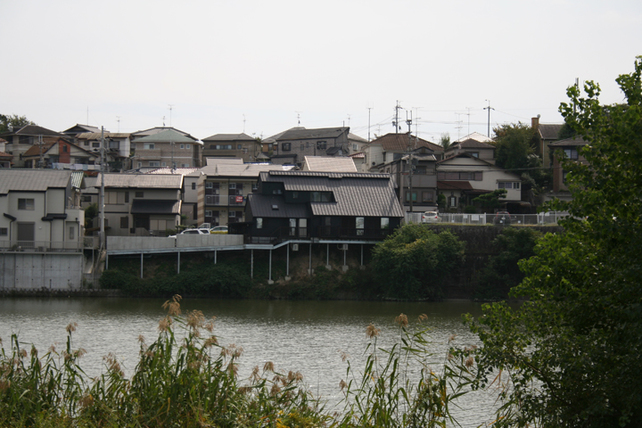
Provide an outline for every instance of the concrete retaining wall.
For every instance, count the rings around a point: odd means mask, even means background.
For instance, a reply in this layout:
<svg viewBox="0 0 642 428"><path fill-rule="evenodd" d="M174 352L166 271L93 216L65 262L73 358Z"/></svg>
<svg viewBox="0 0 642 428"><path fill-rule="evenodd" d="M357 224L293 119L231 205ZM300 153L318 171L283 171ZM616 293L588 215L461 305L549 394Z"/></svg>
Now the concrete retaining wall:
<svg viewBox="0 0 642 428"><path fill-rule="evenodd" d="M23 290L36 290L40 289L59 290L78 289L82 288L83 270L83 253L5 253L0 255L0 291Z"/></svg>

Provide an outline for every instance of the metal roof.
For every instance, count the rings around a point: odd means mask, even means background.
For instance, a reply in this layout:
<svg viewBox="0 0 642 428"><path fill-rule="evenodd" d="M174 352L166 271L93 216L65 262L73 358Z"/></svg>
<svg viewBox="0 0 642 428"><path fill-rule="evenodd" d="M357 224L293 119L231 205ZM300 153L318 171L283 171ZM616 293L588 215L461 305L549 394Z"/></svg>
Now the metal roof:
<svg viewBox="0 0 642 428"><path fill-rule="evenodd" d="M250 177L257 178L261 172L274 170L279 171L285 171L293 169L293 165L256 164L237 162L221 162L212 164L208 161L208 165L200 169L198 173L202 173L209 177L218 177L222 176L227 177Z"/></svg>
<svg viewBox="0 0 642 428"><path fill-rule="evenodd" d="M256 139L244 133L238 134L216 134L201 140L204 142L217 141L249 141L256 142Z"/></svg>
<svg viewBox="0 0 642 428"><path fill-rule="evenodd" d="M0 194L6 194L11 191L38 191L43 192L50 188L66 188L69 184L72 172L71 171L57 170L23 169L0 169Z"/></svg>
<svg viewBox="0 0 642 428"><path fill-rule="evenodd" d="M300 191L304 192L317 191L331 191L335 202L311 202L310 207L314 216L353 216L376 217L403 217L403 211L396 195L393 183L389 174L363 173L331 173L300 171L281 172L272 171L261 173L260 179L264 182L282 182L286 191Z"/></svg>
<svg viewBox="0 0 642 428"><path fill-rule="evenodd" d="M247 204L254 217L277 218L310 218L310 212L306 204L287 204L282 195L265 195L255 193L248 195Z"/></svg>
<svg viewBox="0 0 642 428"><path fill-rule="evenodd" d="M271 137L269 138L278 141L296 140L307 139L332 138L336 138L345 133L349 134L349 127L325 128L308 129L301 127L295 127L297 128L292 128L280 134Z"/></svg>
<svg viewBox="0 0 642 428"><path fill-rule="evenodd" d="M589 142L585 140L580 136L579 135L574 137L556 141L549 144L549 147L556 147L577 146L584 146L589 144Z"/></svg>
<svg viewBox="0 0 642 428"><path fill-rule="evenodd" d="M357 172L357 169L352 158L346 157L337 157L315 156L305 156L303 170L312 171L339 172Z"/></svg>
<svg viewBox="0 0 642 428"><path fill-rule="evenodd" d="M170 129L165 131L143 137L136 139L137 143L165 142L184 143L201 143L201 142L190 136L182 134L172 129Z"/></svg>
<svg viewBox="0 0 642 428"><path fill-rule="evenodd" d="M179 189L182 187L183 177L181 174L169 174L165 175L159 174L105 174L105 187L116 188L127 188L142 189L146 188L153 189ZM96 186L100 186L100 177L96 182Z"/></svg>

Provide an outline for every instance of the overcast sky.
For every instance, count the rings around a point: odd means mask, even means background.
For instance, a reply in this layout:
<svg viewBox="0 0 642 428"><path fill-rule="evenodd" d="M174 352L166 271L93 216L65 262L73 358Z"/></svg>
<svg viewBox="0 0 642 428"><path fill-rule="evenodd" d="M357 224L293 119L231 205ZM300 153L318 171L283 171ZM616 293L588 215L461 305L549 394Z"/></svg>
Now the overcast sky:
<svg viewBox="0 0 642 428"><path fill-rule="evenodd" d="M307 128L349 126L352 132L364 138L394 131L395 106L399 101L402 131L407 132L406 115L412 113L412 133L435 142L446 132L454 140L473 131L487 134L489 105L491 125L526 122L539 114L541 123L560 123L559 103L566 100L565 89L577 79L599 81L605 104L623 100L614 80L619 74L632 72L635 55L642 55L642 0L563 0L525 1L433 0L306 1L264 0L102 1L0 0L2 63L0 70L0 113L22 115L46 128L62 131L78 123L104 127L111 132L132 132L156 126L171 125L200 139L219 133L239 133L267 137L299 124Z"/></svg>

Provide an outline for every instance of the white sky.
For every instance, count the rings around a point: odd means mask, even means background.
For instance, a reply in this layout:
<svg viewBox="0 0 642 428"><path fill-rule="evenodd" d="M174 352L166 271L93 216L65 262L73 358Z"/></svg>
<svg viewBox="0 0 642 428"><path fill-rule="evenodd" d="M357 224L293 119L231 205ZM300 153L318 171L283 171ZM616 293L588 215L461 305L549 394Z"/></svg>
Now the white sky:
<svg viewBox="0 0 642 428"><path fill-rule="evenodd" d="M605 103L620 102L623 98L614 80L620 74L632 72L635 55L642 55L642 0L486 0L363 0L295 0L198 0L166 1L108 0L104 1L0 0L0 35L4 62L0 68L0 113L23 115L40 125L60 132L78 123L102 126L113 132L132 132L164 124L173 126L200 139L219 133L239 133L267 137L300 124L308 128L350 126L353 133L368 138L369 111L371 137L395 131L392 125L396 102L413 113L412 132L437 143L442 133L449 133L452 140L475 131L486 134L489 102L491 107L491 128L502 123L528 122L539 113L542 123L561 123L558 106L566 100L565 89L577 79L600 82ZM400 111L400 120L405 123L406 112Z"/></svg>

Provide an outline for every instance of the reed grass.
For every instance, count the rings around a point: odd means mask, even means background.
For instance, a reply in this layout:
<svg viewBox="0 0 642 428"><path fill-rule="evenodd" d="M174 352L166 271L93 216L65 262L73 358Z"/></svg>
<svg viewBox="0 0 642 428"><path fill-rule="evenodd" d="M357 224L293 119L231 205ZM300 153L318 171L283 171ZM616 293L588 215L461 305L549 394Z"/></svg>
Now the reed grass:
<svg viewBox="0 0 642 428"><path fill-rule="evenodd" d="M33 346L28 353L14 334L6 349L0 340L0 427L278 427L441 427L456 423L450 413L451 402L465 393L470 378L469 361L459 354L451 353L436 370L429 361L432 357L424 326L410 327L405 316L398 317L400 340L390 349L379 348L377 341L380 332L373 324L366 329L370 341L365 350L366 364L359 373L347 362L346 378L341 384L343 391L343 411L331 412L306 388L301 372L277 372L272 362L255 368L248 380L238 380L238 361L244 351L236 345L220 346L213 332L213 320L207 320L199 310L181 314L179 295L164 304L167 315L160 321L158 338L148 346L141 336L139 361L130 380L126 377L116 356L109 354L104 359L105 369L102 375L89 380L78 363L84 353L82 349L74 350L72 342L75 324L68 326L66 348L59 353L53 346L42 357Z"/></svg>

